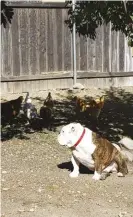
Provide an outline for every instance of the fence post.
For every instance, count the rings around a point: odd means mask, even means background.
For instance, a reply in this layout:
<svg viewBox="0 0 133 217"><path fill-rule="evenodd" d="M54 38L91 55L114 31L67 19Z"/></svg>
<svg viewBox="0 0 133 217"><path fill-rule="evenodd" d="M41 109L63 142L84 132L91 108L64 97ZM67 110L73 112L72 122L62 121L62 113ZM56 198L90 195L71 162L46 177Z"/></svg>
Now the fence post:
<svg viewBox="0 0 133 217"><path fill-rule="evenodd" d="M73 49L73 75L74 83L75 85L77 81L77 77L76 62L76 25L74 21L73 28L72 36L73 42L72 41ZM75 4L76 0L72 0L72 6L73 12L75 9Z"/></svg>

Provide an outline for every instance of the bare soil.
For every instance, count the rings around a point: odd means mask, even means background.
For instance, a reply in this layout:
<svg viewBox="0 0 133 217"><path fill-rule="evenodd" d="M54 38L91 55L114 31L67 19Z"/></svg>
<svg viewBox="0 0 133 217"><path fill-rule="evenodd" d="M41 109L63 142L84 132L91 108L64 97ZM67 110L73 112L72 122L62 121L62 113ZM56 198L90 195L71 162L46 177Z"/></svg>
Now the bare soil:
<svg viewBox="0 0 133 217"><path fill-rule="evenodd" d="M52 90L52 95L55 100L55 124L55 131L49 131L45 129L31 133L27 133L22 125L10 126L1 134L2 141L1 146L1 169L2 173L1 180L1 194L2 204L1 217L87 217L133 217L133 164L128 164L129 172L126 177L120 178L116 174L112 174L104 181L96 181L92 180L93 174L86 168L81 165L81 173L78 178L70 178L69 173L73 169L70 161L71 155L71 151L59 145L57 139L58 132L63 125L72 121L77 121L74 111L74 105L72 99L74 95L84 97L87 101L89 97L96 97L105 94L105 106L99 118L99 122L96 130L112 141L117 142L123 136L128 136L133 139L133 87L128 87L123 89L119 88L102 90L100 89L89 89L81 91L77 91L73 92L65 90ZM44 91L31 94L33 102L39 110L48 92ZM91 128L93 123L88 119L82 119L81 123ZM15 98L21 94L2 96L2 100Z"/></svg>

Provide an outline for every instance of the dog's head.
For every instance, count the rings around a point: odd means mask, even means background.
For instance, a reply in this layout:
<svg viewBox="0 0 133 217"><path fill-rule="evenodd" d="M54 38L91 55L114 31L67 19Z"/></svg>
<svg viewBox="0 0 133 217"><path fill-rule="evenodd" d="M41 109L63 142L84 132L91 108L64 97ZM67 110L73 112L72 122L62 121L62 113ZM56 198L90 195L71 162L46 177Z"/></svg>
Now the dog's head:
<svg viewBox="0 0 133 217"><path fill-rule="evenodd" d="M58 141L60 145L62 145L66 146L70 148L70 147L74 146L78 139L81 134L82 134L83 130L83 126L79 123L71 123L63 127L62 128L59 135L58 136Z"/></svg>

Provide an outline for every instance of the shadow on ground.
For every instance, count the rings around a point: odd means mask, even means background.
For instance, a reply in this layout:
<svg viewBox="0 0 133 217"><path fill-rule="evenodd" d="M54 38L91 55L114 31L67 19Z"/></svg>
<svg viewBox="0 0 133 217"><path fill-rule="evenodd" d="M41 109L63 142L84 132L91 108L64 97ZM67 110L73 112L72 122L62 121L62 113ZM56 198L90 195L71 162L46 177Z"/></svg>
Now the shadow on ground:
<svg viewBox="0 0 133 217"><path fill-rule="evenodd" d="M54 118L53 125L56 131L60 126L67 124L71 122L79 122L85 126L89 127L91 129L96 131L111 141L117 142L122 136L127 136L133 139L133 94L129 93L122 89L115 88L105 91L105 104L103 109L99 117L98 124L92 119L91 121L90 116L86 117L82 116L77 118L75 111L75 103L73 102L72 95L68 93L68 98L62 99L59 101L55 101ZM1 139L4 140L13 139L11 138L15 137L22 139L29 139L28 134L31 133L27 131L29 130L27 127L19 117L15 124L11 126L10 125L2 128L1 135ZM33 99L36 100L39 105L42 105L43 99L38 97ZM32 133L39 131L46 132L37 126L36 127ZM89 100L90 97L85 96L85 100ZM40 123L37 121L37 125Z"/></svg>
<svg viewBox="0 0 133 217"><path fill-rule="evenodd" d="M62 169L66 169L71 172L73 171L73 167L71 161L67 162L65 162L57 165L58 167L58 168ZM80 174L93 174L94 172L88 169L88 168L81 164L80 167Z"/></svg>
<svg viewBox="0 0 133 217"><path fill-rule="evenodd" d="M126 92L122 89L114 89L114 88L109 91L106 91L107 99L103 110L101 114L98 126L98 130L102 133L108 138L112 141L117 141L119 140L121 136L127 136L133 139L133 94Z"/></svg>

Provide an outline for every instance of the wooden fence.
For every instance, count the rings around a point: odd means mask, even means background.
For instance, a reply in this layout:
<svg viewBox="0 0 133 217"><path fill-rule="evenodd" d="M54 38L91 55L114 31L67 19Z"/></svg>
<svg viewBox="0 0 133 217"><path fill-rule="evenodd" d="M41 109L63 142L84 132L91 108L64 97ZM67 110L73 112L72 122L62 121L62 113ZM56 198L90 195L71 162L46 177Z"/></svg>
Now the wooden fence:
<svg viewBox="0 0 133 217"><path fill-rule="evenodd" d="M2 43L1 50L2 58L1 62L2 88L2 92L18 92L30 90L40 90L57 87L60 88L64 88L72 86L73 82L73 63L72 40L72 35L64 22L67 18L67 9L61 8L53 8L55 9L47 8L15 8L12 24L5 28L1 27L1 35ZM110 79L110 77L130 77L130 85L133 85L133 59L131 54L131 50L128 46L125 38L121 33L111 32L111 25L98 27L96 40L94 41L88 38L87 39L82 37L76 36L77 68L77 75L81 83L83 80L87 83L86 79L106 78Z"/></svg>

